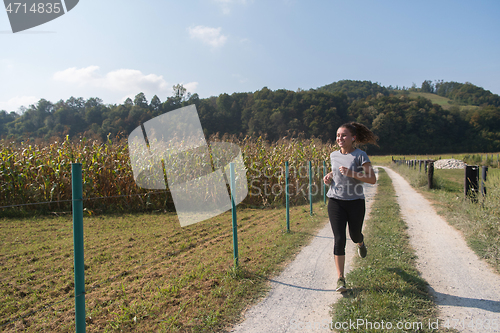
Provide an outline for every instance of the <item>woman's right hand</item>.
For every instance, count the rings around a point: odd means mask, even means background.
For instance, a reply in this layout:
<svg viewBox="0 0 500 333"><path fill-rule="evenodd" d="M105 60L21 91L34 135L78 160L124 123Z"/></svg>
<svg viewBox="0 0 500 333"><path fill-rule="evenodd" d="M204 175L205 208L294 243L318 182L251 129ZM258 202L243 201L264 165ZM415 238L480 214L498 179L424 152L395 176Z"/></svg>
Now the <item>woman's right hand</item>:
<svg viewBox="0 0 500 333"><path fill-rule="evenodd" d="M334 176L330 173L326 174L328 175L325 175L323 179L324 183L324 184L329 185L332 181L332 176Z"/></svg>

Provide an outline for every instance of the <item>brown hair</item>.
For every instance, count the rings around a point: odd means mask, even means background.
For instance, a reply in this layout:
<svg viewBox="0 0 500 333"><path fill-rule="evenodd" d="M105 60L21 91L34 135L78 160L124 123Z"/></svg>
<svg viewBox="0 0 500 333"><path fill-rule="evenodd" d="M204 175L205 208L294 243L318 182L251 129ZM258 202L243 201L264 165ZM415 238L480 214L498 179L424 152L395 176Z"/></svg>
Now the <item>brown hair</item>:
<svg viewBox="0 0 500 333"><path fill-rule="evenodd" d="M354 122L350 122L342 125L338 128L345 128L350 131L351 135L356 136L355 143L360 144L372 144L378 146L377 142L378 138L375 134L364 125L359 123Z"/></svg>

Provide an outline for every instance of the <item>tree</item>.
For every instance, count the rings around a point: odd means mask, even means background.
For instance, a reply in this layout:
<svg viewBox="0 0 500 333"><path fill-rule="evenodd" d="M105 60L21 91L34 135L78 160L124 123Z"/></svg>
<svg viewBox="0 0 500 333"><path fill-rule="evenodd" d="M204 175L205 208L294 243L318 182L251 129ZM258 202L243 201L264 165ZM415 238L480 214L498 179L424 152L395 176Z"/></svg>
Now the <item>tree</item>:
<svg viewBox="0 0 500 333"><path fill-rule="evenodd" d="M85 108L94 107L99 107L103 105L103 103L102 99L98 98L89 98L85 103Z"/></svg>
<svg viewBox="0 0 500 333"><path fill-rule="evenodd" d="M157 95L154 95L150 103L150 109L154 112L159 112L161 108L161 101Z"/></svg>
<svg viewBox="0 0 500 333"><path fill-rule="evenodd" d="M178 84L173 86L173 97L178 103L183 101L184 99L184 95L185 95L187 90L186 89L182 84Z"/></svg>
<svg viewBox="0 0 500 333"><path fill-rule="evenodd" d="M76 112L80 113L84 113L85 105L86 104L83 98L82 97L76 98L72 96L65 102L66 106Z"/></svg>
<svg viewBox="0 0 500 333"><path fill-rule="evenodd" d="M421 92L428 93L434 93L434 86L431 80L425 80L422 84L421 88Z"/></svg>
<svg viewBox="0 0 500 333"><path fill-rule="evenodd" d="M148 104L145 96L144 93L140 92L142 93L137 94L134 99L134 105L144 109L148 108Z"/></svg>

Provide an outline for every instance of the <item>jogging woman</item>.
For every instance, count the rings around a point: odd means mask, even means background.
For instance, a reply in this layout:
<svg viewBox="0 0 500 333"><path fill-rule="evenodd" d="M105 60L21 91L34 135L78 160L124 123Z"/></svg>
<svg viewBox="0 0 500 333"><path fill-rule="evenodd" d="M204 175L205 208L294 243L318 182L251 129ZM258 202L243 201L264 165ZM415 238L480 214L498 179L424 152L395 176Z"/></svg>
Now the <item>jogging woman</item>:
<svg viewBox="0 0 500 333"><path fill-rule="evenodd" d="M327 193L328 199L328 213L334 236L334 256L338 277L336 291L341 292L347 291L344 273L346 237L346 229L348 225L351 240L358 245L358 253L363 259L367 254L362 228L365 214L365 200L363 188L363 183L376 184L376 178L367 154L354 146L358 144L376 143L377 137L365 126L359 123L351 122L340 126L337 131L336 141L341 150L332 152L330 156L332 169L323 179L324 183L330 187Z"/></svg>

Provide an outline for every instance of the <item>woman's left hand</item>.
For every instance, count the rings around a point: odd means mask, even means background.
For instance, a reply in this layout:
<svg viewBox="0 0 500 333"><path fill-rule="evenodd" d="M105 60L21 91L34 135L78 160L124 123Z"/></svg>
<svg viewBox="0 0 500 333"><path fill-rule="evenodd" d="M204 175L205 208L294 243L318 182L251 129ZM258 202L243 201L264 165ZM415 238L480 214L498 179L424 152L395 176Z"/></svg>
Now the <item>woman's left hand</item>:
<svg viewBox="0 0 500 333"><path fill-rule="evenodd" d="M350 170L347 167L341 166L339 168L340 173L345 176L352 177L349 173Z"/></svg>
<svg viewBox="0 0 500 333"><path fill-rule="evenodd" d="M367 183L374 184L376 183L376 177L373 169L370 162L367 162L362 165L363 169L363 172L356 172L347 168L343 166L339 167L339 170L342 175L356 179Z"/></svg>

